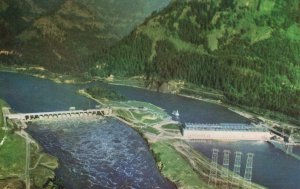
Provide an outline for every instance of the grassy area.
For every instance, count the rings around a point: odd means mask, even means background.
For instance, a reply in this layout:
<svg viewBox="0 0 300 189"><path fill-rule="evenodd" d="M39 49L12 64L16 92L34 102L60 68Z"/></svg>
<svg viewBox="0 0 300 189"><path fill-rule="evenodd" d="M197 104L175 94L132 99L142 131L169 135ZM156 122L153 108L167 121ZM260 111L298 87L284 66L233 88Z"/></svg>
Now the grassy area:
<svg viewBox="0 0 300 189"><path fill-rule="evenodd" d="M180 130L181 126L182 125L176 124L165 124L167 125L163 125L162 128L166 129L179 130Z"/></svg>
<svg viewBox="0 0 300 189"><path fill-rule="evenodd" d="M145 127L141 129L145 132L147 132L157 135L161 134L160 133L158 130L150 126L147 127Z"/></svg>
<svg viewBox="0 0 300 189"><path fill-rule="evenodd" d="M203 87L200 87L196 85L188 83L185 83L184 87L180 90L179 94L184 95L192 96L198 98L205 98L215 100L220 100L222 101L226 98L218 91Z"/></svg>
<svg viewBox="0 0 300 189"><path fill-rule="evenodd" d="M7 104L4 100L0 99L0 142L4 136L4 130L2 130L3 122L3 118L2 107L8 106L7 105Z"/></svg>
<svg viewBox="0 0 300 189"><path fill-rule="evenodd" d="M172 181L180 188L191 188L195 189L200 188L225 188L227 184L231 185L231 188L240 188L241 186L245 189L259 189L264 188L254 183L247 182L240 176L236 175L231 171L229 171L229 178L221 178L221 176L225 170L220 164L217 169L217 173L219 178L216 186L208 185L208 176L210 171L211 161L203 155L198 152L192 148L189 144L183 141L177 140L165 140L163 141L157 142L150 145L160 169L161 169L162 173ZM234 174L236 178L232 179Z"/></svg>
<svg viewBox="0 0 300 189"><path fill-rule="evenodd" d="M179 154L169 142L161 141L163 142L159 142L152 144L151 143L151 148L154 153L163 174L164 175L172 181L176 183L178 185L185 188L191 188L195 189L200 188L209 188L209 186L207 186L207 182L200 177L199 176L194 170L192 166Z"/></svg>
<svg viewBox="0 0 300 189"><path fill-rule="evenodd" d="M125 100L125 97L121 95L119 95L116 91L104 88L96 87L91 87L86 89L89 94L92 94L93 97L99 99L108 99L114 101L121 101Z"/></svg>
<svg viewBox="0 0 300 189"><path fill-rule="evenodd" d="M144 117L148 115L146 112L144 112L137 110L130 110L130 111L135 119L140 120L144 119Z"/></svg>
<svg viewBox="0 0 300 189"><path fill-rule="evenodd" d="M13 188L14 189L24 189L26 187L24 182L20 179L16 178L9 178L5 180L0 180L0 188L2 189L6 188L4 189L8 188L7 185L8 187L8 182L9 184L9 189Z"/></svg>
<svg viewBox="0 0 300 189"><path fill-rule="evenodd" d="M114 85L120 85L136 87L144 88L145 86L144 79L141 77L132 77L128 78L118 77L119 78L115 78L111 80L107 79L104 81Z"/></svg>
<svg viewBox="0 0 300 189"><path fill-rule="evenodd" d="M57 83L68 83L66 84L74 83L86 83L90 81L92 79L91 78L83 74L72 75L60 74L52 72L48 70L43 67L31 65L27 65L22 67L6 66L0 64L0 71L12 72L19 73L27 74L36 77L43 79L48 79L53 81Z"/></svg>
<svg viewBox="0 0 300 189"><path fill-rule="evenodd" d="M127 100L123 100L126 98L120 98L120 95L114 92L107 92L107 94L113 94L111 95L105 95L104 99L102 94L100 97L97 92L103 90L98 88L93 88L93 90L87 89L87 92L85 92L81 91L81 94L85 95L88 97L92 97L101 101L101 104L103 104L112 108L115 114L120 117L131 123L134 123L135 125L144 126L148 126L156 124L169 117L169 115L162 109L149 103L137 101Z"/></svg>
<svg viewBox="0 0 300 189"><path fill-rule="evenodd" d="M300 121L299 117L297 118L283 114L279 112L276 112L261 108L250 107L246 106L237 106L241 109L254 114L258 116L260 115L266 118L273 119L271 120L279 121L284 123L288 123L296 125L300 125Z"/></svg>
<svg viewBox="0 0 300 189"><path fill-rule="evenodd" d="M26 157L26 143L24 138L12 131L7 132L3 131L1 127L3 126L2 107L4 106L8 106L6 102L0 99L0 125L1 123L0 132L0 142L5 135L5 140L3 140L3 144L0 148L0 188L24 188L25 185L23 180L25 171ZM34 168L30 172L30 176L33 181L34 185L41 188L48 178L53 178L54 174L53 170L58 167L58 160L50 155L43 153L38 144L31 143L30 148L30 167ZM12 127L10 121L8 124L8 128Z"/></svg>
<svg viewBox="0 0 300 189"><path fill-rule="evenodd" d="M126 102L126 104L129 106L136 107L140 107L150 112L156 112L154 113L159 114L163 116L167 116L167 115L162 108L159 107L152 104L146 102L136 101L131 100Z"/></svg>
<svg viewBox="0 0 300 189"><path fill-rule="evenodd" d="M6 139L4 143L0 148L0 180L2 180L1 185L6 186L16 181L8 179L13 177L18 178L22 181L25 170L25 163L26 152L25 147L26 147L24 138L14 133L6 134ZM54 157L44 153L41 150L37 145L32 143L30 147L31 151L30 158L30 167L34 167L30 172L30 176L33 181L34 185L41 188L48 178L53 178L55 175L53 170L58 167L58 160Z"/></svg>
<svg viewBox="0 0 300 189"><path fill-rule="evenodd" d="M4 100L0 99L0 126L4 125L3 124L3 120L2 107L8 106L6 102Z"/></svg>
<svg viewBox="0 0 300 189"><path fill-rule="evenodd" d="M7 135L6 140L3 145L3 146L0 147L0 155L1 153L0 160L0 178L4 178L9 177L13 175L19 175L24 174L25 162L25 140L21 137L14 134L11 134Z"/></svg>
<svg viewBox="0 0 300 189"><path fill-rule="evenodd" d="M148 112L144 110L135 109L127 108L129 109L124 109L124 106L122 109L118 109L115 111L116 115L123 118L131 123L134 123L141 126L149 126L158 123L164 119L151 112ZM119 106L115 108L122 108Z"/></svg>

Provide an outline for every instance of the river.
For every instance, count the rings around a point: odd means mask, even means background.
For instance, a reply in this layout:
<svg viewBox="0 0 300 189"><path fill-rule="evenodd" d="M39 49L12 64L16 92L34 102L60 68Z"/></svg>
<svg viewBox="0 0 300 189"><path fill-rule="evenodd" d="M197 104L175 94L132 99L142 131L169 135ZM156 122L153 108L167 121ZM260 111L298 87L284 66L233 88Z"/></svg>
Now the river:
<svg viewBox="0 0 300 189"><path fill-rule="evenodd" d="M175 188L173 184L167 181L160 173L146 143L139 134L129 127L118 121L110 118L105 120L73 120L59 121L50 123L44 122L40 122L29 124L28 132L42 145L46 152L57 157L61 166L55 171L59 178L63 180L65 186L69 189L76 189L123 188L153 188L170 189ZM94 107L95 103L84 97L76 93L82 86L58 84L51 81L32 77L27 75L11 73L0 72L0 97L7 101L11 106L13 111L20 112L33 112L63 110L68 110L69 107L74 106L80 109L84 109Z"/></svg>
<svg viewBox="0 0 300 189"><path fill-rule="evenodd" d="M258 141L221 142L215 141L199 141L190 143L195 149L211 159L212 153L212 149L215 148L219 149L219 164L222 164L223 156L223 150L227 149L231 151L230 160L230 169L233 170L234 158L234 152L239 151L243 152L241 172L241 176L243 176L246 162L246 153L254 153L253 172L253 181L268 188L277 189L300 189L300 180L298 179L300 172L300 161L286 154L269 143ZM129 99L148 102L163 108L171 115L172 111L178 109L180 113L180 121L183 122L210 123L249 123L249 120L229 110L225 107L219 105L170 94L164 94L137 88L115 85L113 86L101 83L97 83L97 85L110 88L115 90ZM294 152L300 155L300 147L294 147Z"/></svg>
<svg viewBox="0 0 300 189"><path fill-rule="evenodd" d="M84 121L72 122L41 123L29 126L29 131L42 145L47 152L57 156L62 165L56 172L62 179L66 181L66 185L72 188L110 188L114 186L122 186L126 183L134 188L170 188L174 187L160 175L143 139L130 128L112 118L105 120L95 120L88 123ZM76 94L76 90L85 86L57 84L50 81L36 78L27 75L10 73L0 72L0 97L6 100L16 112L31 112L44 111L65 110L72 106L82 109L94 106L94 102ZM300 187L300 179L296 179L300 171L299 161L292 158L265 142L228 142L204 141L191 144L194 148L210 158L212 148L218 148L221 152L224 148L231 150L231 166L235 150L244 152L242 168L242 174L245 161L246 153L250 152L255 153L253 175L253 181L269 188L276 188L295 189ZM216 123L226 122L237 123L248 123L248 120L222 106L169 94L163 94L131 87L109 85L97 82L89 85L98 85L111 88L130 99L150 102L165 109L170 115L173 110L180 110L180 121L187 122ZM115 154L106 158L107 154ZM73 175L77 182L71 179ZM220 152L220 163L222 156ZM127 159L127 155L132 158Z"/></svg>

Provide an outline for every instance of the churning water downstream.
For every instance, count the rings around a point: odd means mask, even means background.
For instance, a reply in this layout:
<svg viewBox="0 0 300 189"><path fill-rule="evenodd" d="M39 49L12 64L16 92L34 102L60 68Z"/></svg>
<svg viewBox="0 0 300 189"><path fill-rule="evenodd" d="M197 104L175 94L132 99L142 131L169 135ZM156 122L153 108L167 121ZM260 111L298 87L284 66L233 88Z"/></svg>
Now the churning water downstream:
<svg viewBox="0 0 300 189"><path fill-rule="evenodd" d="M101 119L97 118L86 120L79 119L45 122L41 121L31 124L28 130L33 137L38 140L47 152L55 156L60 158L60 169L56 172L60 178L64 178L66 187L72 189L79 188L93 188L97 189L102 188L164 188L162 189L174 188L167 180L161 177L154 160L151 155L145 142L135 131L116 120L110 119Z"/></svg>
<svg viewBox="0 0 300 189"><path fill-rule="evenodd" d="M122 123L113 119L75 120L48 122L40 122L32 123L27 131L43 146L46 151L59 159L60 167L57 171L58 177L64 180L66 185L69 189L98 188L173 188L172 184L166 181L159 172L144 140L133 130ZM39 79L27 75L10 73L0 72L0 97L7 101L16 112L32 112L66 110L73 105L80 109L84 109L94 106L96 103L75 93L84 86L56 84L48 80ZM233 160L233 152L238 150L244 152L244 159L246 153L251 152L255 153L254 162L253 181L269 188L280 189L297 189L300 185L299 175L300 171L299 161L292 158L265 142L225 142L204 141L191 144L194 148L208 157L211 157L211 148L219 148L220 152L224 149L231 149L231 165ZM94 83L90 85L100 85L114 89L129 99L150 102L165 109L170 115L173 110L179 109L181 121L191 122L214 123L224 122L245 123L250 121L221 106L168 94L162 94L141 89L121 86L113 86L105 84ZM220 161L222 156L220 153Z"/></svg>

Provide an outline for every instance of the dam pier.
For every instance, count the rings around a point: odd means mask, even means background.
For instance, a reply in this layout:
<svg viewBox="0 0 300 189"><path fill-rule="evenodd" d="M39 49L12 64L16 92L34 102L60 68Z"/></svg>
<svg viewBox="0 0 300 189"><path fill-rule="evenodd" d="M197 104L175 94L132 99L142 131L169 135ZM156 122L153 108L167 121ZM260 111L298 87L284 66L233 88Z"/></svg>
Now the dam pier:
<svg viewBox="0 0 300 189"><path fill-rule="evenodd" d="M24 123L36 120L56 119L65 118L75 117L90 116L103 116L101 117L109 116L113 113L111 108L99 108L95 109L79 110L71 109L67 111L60 111L46 112L26 113L11 113L9 109L9 108L4 107L6 108L3 108L3 117L6 123L7 120L12 120L19 121L23 123Z"/></svg>

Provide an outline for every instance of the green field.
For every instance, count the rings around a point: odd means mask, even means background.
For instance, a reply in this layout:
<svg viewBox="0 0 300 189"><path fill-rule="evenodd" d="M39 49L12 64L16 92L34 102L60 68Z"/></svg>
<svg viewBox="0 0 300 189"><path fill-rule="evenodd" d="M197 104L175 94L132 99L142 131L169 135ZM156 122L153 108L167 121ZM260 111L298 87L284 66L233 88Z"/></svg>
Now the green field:
<svg viewBox="0 0 300 189"><path fill-rule="evenodd" d="M14 134L6 132L2 129L3 125L3 120L2 107L7 106L7 104L4 100L0 99L0 125L1 123L0 132L0 141L4 141L2 146L0 146L0 179L10 177L13 175L20 175L24 173L25 161L25 142L23 138ZM3 140L4 138L5 136L5 140Z"/></svg>
<svg viewBox="0 0 300 189"><path fill-rule="evenodd" d="M0 143L3 139L3 143L0 147L0 188L23 188L25 184L24 184L23 180L25 171L26 157L26 143L24 137L20 136L15 132L11 129L5 132L2 128L3 124L2 109L3 106L8 106L7 103L0 99L0 125L1 123L0 132ZM50 155L43 153L38 144L31 143L30 148L30 168L33 168L30 172L30 176L32 179L34 184L37 188L41 188L48 178L53 178L54 174L53 170L58 167L58 160ZM11 128L11 123L8 123L8 128ZM10 185L10 187L7 186Z"/></svg>
<svg viewBox="0 0 300 189"><path fill-rule="evenodd" d="M144 127L142 130L145 132L147 132L157 135L161 134L160 133L158 130L152 127L148 126L149 127Z"/></svg>
<svg viewBox="0 0 300 189"><path fill-rule="evenodd" d="M7 134L6 140L3 145L3 146L0 147L0 154L1 152L0 161L0 178L4 178L8 177L12 175L19 175L24 174L25 162L25 140L21 137L13 134L9 134L8 136Z"/></svg>
<svg viewBox="0 0 300 189"><path fill-rule="evenodd" d="M7 105L7 104L4 100L0 99L0 126L3 126L3 120L2 107L8 106Z"/></svg>
<svg viewBox="0 0 300 189"><path fill-rule="evenodd" d="M162 128L167 129L176 130L180 130L181 126L182 125L176 124L165 124L167 125L163 125Z"/></svg>
<svg viewBox="0 0 300 189"><path fill-rule="evenodd" d="M142 131L152 133L158 135L160 132L154 128L151 127L151 126L160 122L163 120L162 117L158 116L152 112L147 110L148 111L137 109L132 109L128 108L130 109L119 109L115 110L115 114L119 117L120 117L133 124L133 126L143 127ZM120 107L121 106L117 107L120 108Z"/></svg>
<svg viewBox="0 0 300 189"><path fill-rule="evenodd" d="M209 186L207 186L207 182L200 177L199 176L194 170L192 166L179 154L169 142L156 142L158 143L151 144L151 148L154 153L163 174L165 176L178 185L185 188L191 188L196 189L205 188L209 188Z"/></svg>

